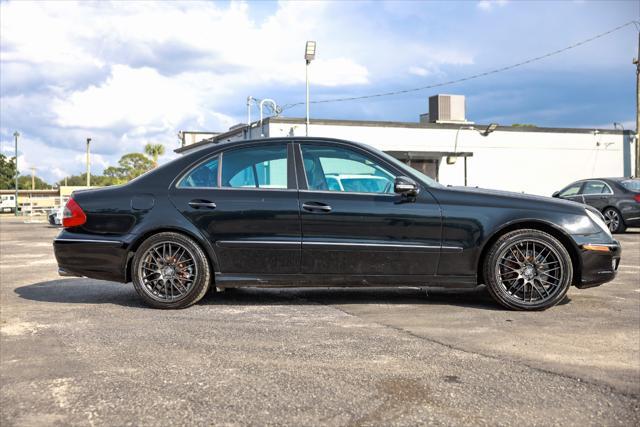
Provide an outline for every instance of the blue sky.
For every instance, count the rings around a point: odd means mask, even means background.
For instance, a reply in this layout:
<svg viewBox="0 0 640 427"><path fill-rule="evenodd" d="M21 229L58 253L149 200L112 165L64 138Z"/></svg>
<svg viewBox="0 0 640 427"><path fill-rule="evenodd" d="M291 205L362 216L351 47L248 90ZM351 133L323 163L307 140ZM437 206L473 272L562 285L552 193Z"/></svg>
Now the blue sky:
<svg viewBox="0 0 640 427"><path fill-rule="evenodd" d="M162 161L170 159L178 143L176 132L183 129L219 131L246 120L245 96L275 99L280 105L304 101L304 41L318 40L318 53L311 70L313 100L358 95L429 85L504 66L572 44L640 17L640 1L550 1L346 2L21 2L0 2L0 151L13 156L12 132L17 128L22 134L19 155L22 172L36 166L38 174L51 182L84 170L84 138L92 137L94 172L116 163L121 154L141 150L147 142L162 143L168 150ZM635 69L631 62L637 54L637 29L629 26L613 34L551 58L488 77L433 90L371 100L314 105L311 117L324 118L415 121L427 108L427 97L438 92L467 95L467 118L480 123L531 123L542 126L611 128L614 121L635 128ZM302 117L303 106L286 111L287 116Z"/></svg>

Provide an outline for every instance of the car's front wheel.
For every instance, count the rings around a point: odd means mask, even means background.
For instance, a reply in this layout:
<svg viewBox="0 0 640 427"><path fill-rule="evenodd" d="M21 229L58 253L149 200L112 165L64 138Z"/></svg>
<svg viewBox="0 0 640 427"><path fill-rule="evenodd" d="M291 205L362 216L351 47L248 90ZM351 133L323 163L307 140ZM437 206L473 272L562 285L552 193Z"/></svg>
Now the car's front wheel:
<svg viewBox="0 0 640 427"><path fill-rule="evenodd" d="M484 267L485 283L492 297L499 303L508 308L518 310L543 310L553 306L563 300L572 282L573 272L571 257L562 243L548 233L533 229L522 229L507 233L499 238L490 249L485 258Z"/></svg>
<svg viewBox="0 0 640 427"><path fill-rule="evenodd" d="M623 220L621 215L618 210L612 207L604 209L603 214L606 224L611 232L612 233L620 233L624 232L626 228Z"/></svg>
<svg viewBox="0 0 640 427"><path fill-rule="evenodd" d="M132 263L132 276L134 287L141 298L149 305L156 308L169 309L185 308L199 301L206 293L210 285L211 277L209 263L205 253L194 240L182 234L170 232L164 232L152 236L143 242L137 250Z"/></svg>

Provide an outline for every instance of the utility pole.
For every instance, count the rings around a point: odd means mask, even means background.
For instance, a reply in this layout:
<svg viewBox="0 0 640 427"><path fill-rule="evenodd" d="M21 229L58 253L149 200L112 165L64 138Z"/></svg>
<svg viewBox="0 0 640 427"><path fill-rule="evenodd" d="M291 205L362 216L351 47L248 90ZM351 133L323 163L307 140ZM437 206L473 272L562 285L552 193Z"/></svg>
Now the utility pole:
<svg viewBox="0 0 640 427"><path fill-rule="evenodd" d="M246 101L247 109L247 126L248 124L247 131L247 135L245 139L251 139L251 105L254 100L255 99L251 96L247 96L247 103Z"/></svg>
<svg viewBox="0 0 640 427"><path fill-rule="evenodd" d="M86 141L86 177L87 187L90 187L90 146L91 138L87 138Z"/></svg>
<svg viewBox="0 0 640 427"><path fill-rule="evenodd" d="M35 189L35 167L33 167L31 168L32 174L32 191L36 190Z"/></svg>
<svg viewBox="0 0 640 427"><path fill-rule="evenodd" d="M15 131L13 135L15 139L15 166L16 170L15 177L15 205L14 210L15 216L18 216L18 178L19 174L18 167L18 139L20 135L19 131Z"/></svg>
<svg viewBox="0 0 640 427"><path fill-rule="evenodd" d="M634 175L636 178L640 177L640 30L638 33L638 54L636 58L634 58L633 62L636 66L636 124L635 147L635 171Z"/></svg>
<svg viewBox="0 0 640 427"><path fill-rule="evenodd" d="M316 51L316 41L307 41L305 48L305 58L306 66L305 70L306 92L306 113L305 132L305 136L309 136L309 128L310 124L309 111L309 66L311 61L315 59Z"/></svg>

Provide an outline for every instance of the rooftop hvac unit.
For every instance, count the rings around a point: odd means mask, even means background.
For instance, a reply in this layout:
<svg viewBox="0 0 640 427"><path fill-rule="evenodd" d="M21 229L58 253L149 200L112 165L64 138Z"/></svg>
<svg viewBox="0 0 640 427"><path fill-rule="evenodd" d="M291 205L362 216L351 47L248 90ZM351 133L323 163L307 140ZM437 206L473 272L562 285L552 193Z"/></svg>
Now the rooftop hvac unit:
<svg viewBox="0 0 640 427"><path fill-rule="evenodd" d="M429 97L429 122L434 123L450 122L457 123L466 123L465 112L465 99L464 95L447 95L440 94Z"/></svg>

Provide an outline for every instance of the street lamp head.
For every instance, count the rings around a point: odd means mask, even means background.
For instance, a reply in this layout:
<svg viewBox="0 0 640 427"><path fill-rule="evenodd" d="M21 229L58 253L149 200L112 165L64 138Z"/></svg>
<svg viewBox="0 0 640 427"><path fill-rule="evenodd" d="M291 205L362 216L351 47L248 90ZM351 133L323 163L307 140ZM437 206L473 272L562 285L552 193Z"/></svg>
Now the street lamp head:
<svg viewBox="0 0 640 427"><path fill-rule="evenodd" d="M92 138L86 138L87 144L91 142Z"/></svg>
<svg viewBox="0 0 640 427"><path fill-rule="evenodd" d="M497 123L492 123L486 128L484 133L487 135L491 133L497 129L498 125Z"/></svg>
<svg viewBox="0 0 640 427"><path fill-rule="evenodd" d="M20 137L20 133L17 131L16 130L13 134L13 136L17 138L18 137Z"/></svg>
<svg viewBox="0 0 640 427"><path fill-rule="evenodd" d="M308 41L306 42L305 53L305 60L309 63L313 60L315 59L316 49L316 42L314 41Z"/></svg>

